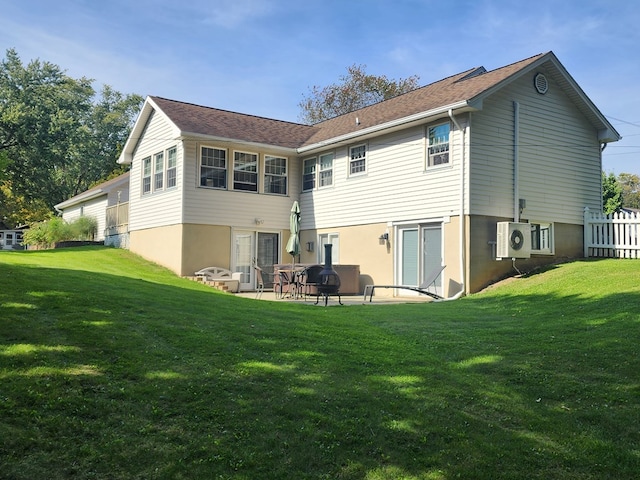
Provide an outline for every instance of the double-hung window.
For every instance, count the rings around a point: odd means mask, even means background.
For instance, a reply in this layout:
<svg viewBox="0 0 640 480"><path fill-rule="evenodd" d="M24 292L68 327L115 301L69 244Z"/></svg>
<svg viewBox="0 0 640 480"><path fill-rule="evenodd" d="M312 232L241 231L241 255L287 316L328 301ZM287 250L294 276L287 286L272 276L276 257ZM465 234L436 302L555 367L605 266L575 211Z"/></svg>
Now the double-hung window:
<svg viewBox="0 0 640 480"><path fill-rule="evenodd" d="M316 157L304 159L303 166L303 191L307 191L315 189L316 169Z"/></svg>
<svg viewBox="0 0 640 480"><path fill-rule="evenodd" d="M200 186L207 187L220 188L224 189L227 185L227 154L226 150L222 149L207 147L201 147L201 154L200 179Z"/></svg>
<svg viewBox="0 0 640 480"><path fill-rule="evenodd" d="M167 152L167 170L166 177L167 189L177 186L177 148L172 146Z"/></svg>
<svg viewBox="0 0 640 480"><path fill-rule="evenodd" d="M264 188L264 193L269 193L287 195L287 159L285 158L265 155L264 160L265 165Z"/></svg>
<svg viewBox="0 0 640 480"><path fill-rule="evenodd" d="M449 139L450 127L449 123L428 127L428 157L427 166L431 167L434 166L449 164Z"/></svg>
<svg viewBox="0 0 640 480"><path fill-rule="evenodd" d="M350 175L356 175L366 173L366 145L358 145L350 148L350 165L349 169Z"/></svg>
<svg viewBox="0 0 640 480"><path fill-rule="evenodd" d="M152 173L152 160L150 156L142 159L142 195L151 193Z"/></svg>
<svg viewBox="0 0 640 480"><path fill-rule="evenodd" d="M164 188L164 152L161 152L154 155L154 191L161 190Z"/></svg>
<svg viewBox="0 0 640 480"><path fill-rule="evenodd" d="M531 249L533 253L546 254L554 254L553 231L553 223L535 223L531 222Z"/></svg>
<svg viewBox="0 0 640 480"><path fill-rule="evenodd" d="M329 154L320 155L319 160L319 165L320 169L319 176L319 187L331 186L333 182L333 169L334 153L327 153Z"/></svg>
<svg viewBox="0 0 640 480"><path fill-rule="evenodd" d="M233 186L234 190L250 191L257 192L258 178L258 158L257 154L236 151L234 154L234 181Z"/></svg>

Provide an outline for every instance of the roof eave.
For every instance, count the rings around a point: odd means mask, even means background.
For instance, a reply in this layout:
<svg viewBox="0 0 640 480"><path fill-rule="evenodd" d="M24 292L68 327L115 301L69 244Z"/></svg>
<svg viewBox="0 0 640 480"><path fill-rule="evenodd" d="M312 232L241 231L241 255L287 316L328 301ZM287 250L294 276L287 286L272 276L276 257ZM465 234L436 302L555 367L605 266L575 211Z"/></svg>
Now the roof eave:
<svg viewBox="0 0 640 480"><path fill-rule="evenodd" d="M182 140L195 139L204 141L208 141L216 143L225 143L241 145L260 149L281 151L288 154L296 154L297 150L296 147L289 147L250 141L246 140L230 138L191 132L183 132L182 131L178 139Z"/></svg>
<svg viewBox="0 0 640 480"><path fill-rule="evenodd" d="M433 119L447 115L450 110L457 114L477 110L482 106L481 102L473 104L466 100L443 106L430 110L421 112L360 130L335 137L298 148L297 153L302 154L309 153L315 150L350 142L358 139L362 139L383 133L388 133Z"/></svg>
<svg viewBox="0 0 640 480"><path fill-rule="evenodd" d="M100 188L99 190L89 191L67 200L58 204L54 205L55 209L60 212L64 209L86 201L94 199L103 196L108 193Z"/></svg>

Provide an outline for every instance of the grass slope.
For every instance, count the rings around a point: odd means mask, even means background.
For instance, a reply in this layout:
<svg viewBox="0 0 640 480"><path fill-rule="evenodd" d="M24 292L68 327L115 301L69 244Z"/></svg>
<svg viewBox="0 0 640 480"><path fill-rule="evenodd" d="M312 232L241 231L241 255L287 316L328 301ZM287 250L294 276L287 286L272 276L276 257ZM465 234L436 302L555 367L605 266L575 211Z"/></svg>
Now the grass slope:
<svg viewBox="0 0 640 480"><path fill-rule="evenodd" d="M640 358L640 262L631 260L584 261L566 264L454 302L398 305L363 305L323 308L284 302L262 302L221 293L182 279L123 250L90 247L40 252L0 252L0 479L101 479L456 479L632 479L640 473Z"/></svg>

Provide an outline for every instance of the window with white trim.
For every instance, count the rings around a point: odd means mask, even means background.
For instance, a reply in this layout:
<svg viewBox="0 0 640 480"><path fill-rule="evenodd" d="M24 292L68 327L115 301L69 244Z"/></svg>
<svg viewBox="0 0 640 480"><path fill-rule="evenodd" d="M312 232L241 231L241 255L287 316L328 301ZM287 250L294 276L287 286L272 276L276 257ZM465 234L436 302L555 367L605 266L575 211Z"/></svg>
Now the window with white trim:
<svg viewBox="0 0 640 480"><path fill-rule="evenodd" d="M258 154L236 151L234 153L234 163L233 168L234 174L233 189L236 190L257 192L258 180Z"/></svg>
<svg viewBox="0 0 640 480"><path fill-rule="evenodd" d="M553 223L535 223L531 222L531 249L532 253L547 254L554 254Z"/></svg>
<svg viewBox="0 0 640 480"><path fill-rule="evenodd" d="M428 155L427 166L430 167L449 164L449 141L450 127L449 123L433 126L428 128Z"/></svg>
<svg viewBox="0 0 640 480"><path fill-rule="evenodd" d="M318 262L324 264L326 260L325 255L325 244L332 244L331 255L333 264L339 264L339 233L329 233L327 234L320 234L318 237L318 243L319 247L318 252Z"/></svg>
<svg viewBox="0 0 640 480"><path fill-rule="evenodd" d="M333 170L334 153L328 153L319 156L319 187L332 186Z"/></svg>
<svg viewBox="0 0 640 480"><path fill-rule="evenodd" d="M357 145L359 146L350 147L349 152L350 152L349 175L357 175L366 173L366 145Z"/></svg>
<svg viewBox="0 0 640 480"><path fill-rule="evenodd" d="M167 152L167 168L166 175L167 189L177 186L177 147L171 147Z"/></svg>
<svg viewBox="0 0 640 480"><path fill-rule="evenodd" d="M164 152L161 152L154 155L154 191L161 190L164 188Z"/></svg>
<svg viewBox="0 0 640 480"><path fill-rule="evenodd" d="M307 191L315 189L316 169L316 158L314 157L312 158L308 158L303 161L303 191Z"/></svg>
<svg viewBox="0 0 640 480"><path fill-rule="evenodd" d="M227 151L223 149L201 146L200 171L200 186L225 189L227 186Z"/></svg>
<svg viewBox="0 0 640 480"><path fill-rule="evenodd" d="M264 192L267 193L287 195L287 158L265 155L264 160L265 165L264 166L265 171L264 176Z"/></svg>
<svg viewBox="0 0 640 480"><path fill-rule="evenodd" d="M151 193L151 186L152 164L152 159L150 156L142 159L142 195Z"/></svg>

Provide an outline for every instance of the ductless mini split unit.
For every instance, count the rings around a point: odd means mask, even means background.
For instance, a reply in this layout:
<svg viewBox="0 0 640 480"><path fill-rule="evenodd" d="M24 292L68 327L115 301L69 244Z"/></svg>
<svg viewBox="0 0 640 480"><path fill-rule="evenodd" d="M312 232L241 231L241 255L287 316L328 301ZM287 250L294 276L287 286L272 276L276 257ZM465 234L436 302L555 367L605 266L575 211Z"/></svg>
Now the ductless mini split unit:
<svg viewBox="0 0 640 480"><path fill-rule="evenodd" d="M497 238L496 255L498 259L507 258L530 258L531 248L531 229L530 224L526 223L508 222L497 222Z"/></svg>

